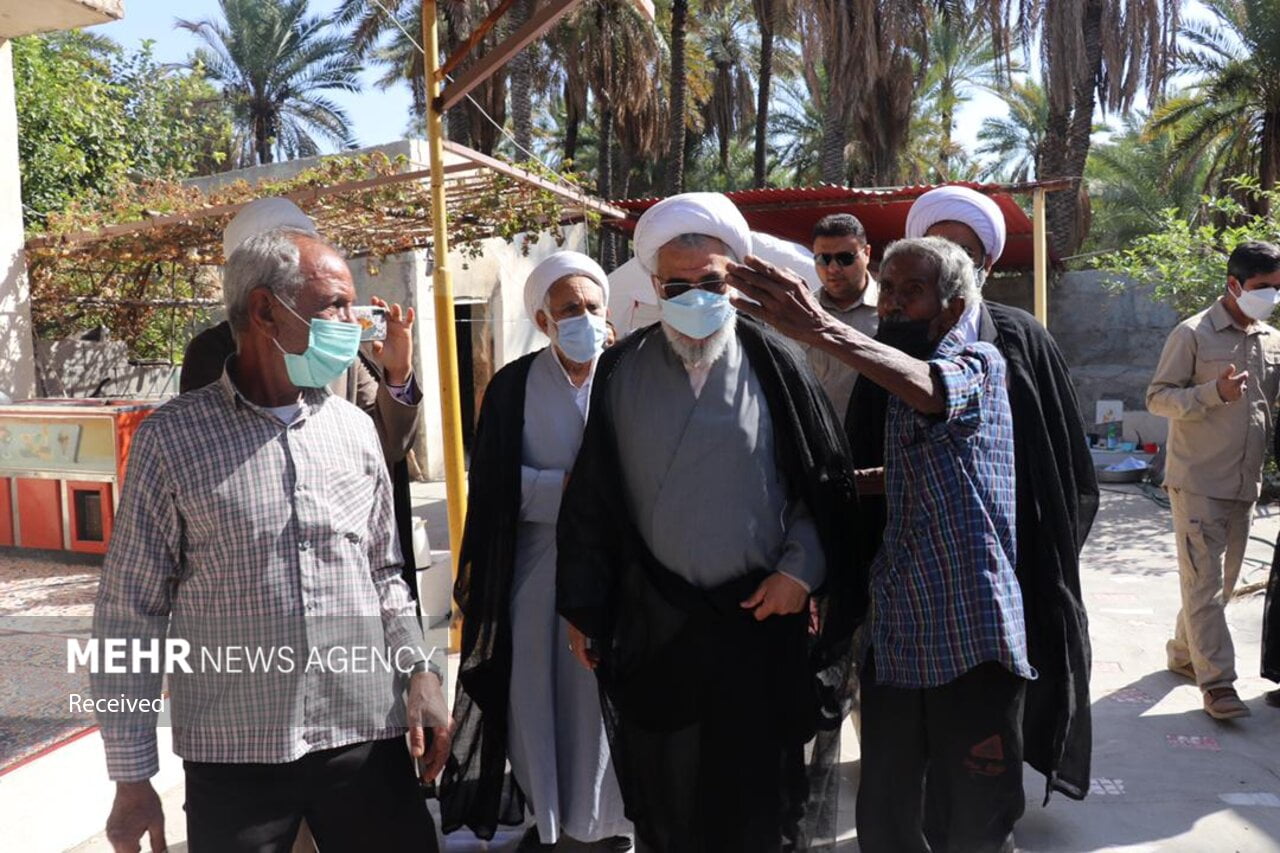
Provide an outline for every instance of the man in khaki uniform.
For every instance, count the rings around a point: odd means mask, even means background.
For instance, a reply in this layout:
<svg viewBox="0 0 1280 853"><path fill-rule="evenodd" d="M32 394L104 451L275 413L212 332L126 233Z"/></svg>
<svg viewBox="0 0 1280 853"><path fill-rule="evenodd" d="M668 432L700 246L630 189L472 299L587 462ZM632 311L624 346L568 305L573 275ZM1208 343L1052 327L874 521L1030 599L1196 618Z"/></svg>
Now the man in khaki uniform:
<svg viewBox="0 0 1280 853"><path fill-rule="evenodd" d="M818 297L823 308L838 320L868 336L875 336L878 327L877 304L878 288L868 269L870 249L862 223L854 215L841 213L826 216L815 224L812 234L812 246L816 270L822 282ZM804 347L810 365L840 418L844 419L858 371L850 366L815 348Z"/></svg>
<svg viewBox="0 0 1280 853"><path fill-rule="evenodd" d="M1169 335L1146 397L1149 412L1170 419L1165 485L1170 497L1178 552L1182 606L1167 651L1169 670L1195 680L1203 692L1205 713L1220 720L1251 714L1235 692L1235 653L1224 610L1237 580L1246 546L1254 504L1260 493L1262 469L1280 383L1280 332L1264 322L1280 299L1280 246L1251 241L1236 248L1229 257L1226 292L1209 308L1185 320Z"/></svg>

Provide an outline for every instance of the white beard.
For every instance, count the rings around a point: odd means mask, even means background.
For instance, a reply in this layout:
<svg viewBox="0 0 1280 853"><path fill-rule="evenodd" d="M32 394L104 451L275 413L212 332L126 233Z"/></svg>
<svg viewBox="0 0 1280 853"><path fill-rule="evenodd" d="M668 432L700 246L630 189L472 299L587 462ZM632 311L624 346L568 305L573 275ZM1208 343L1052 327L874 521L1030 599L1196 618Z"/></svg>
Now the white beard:
<svg viewBox="0 0 1280 853"><path fill-rule="evenodd" d="M703 339L693 339L677 331L665 322L662 323L662 330L667 340L686 368L705 368L715 363L723 354L736 329L736 314L731 314L727 322L713 334Z"/></svg>

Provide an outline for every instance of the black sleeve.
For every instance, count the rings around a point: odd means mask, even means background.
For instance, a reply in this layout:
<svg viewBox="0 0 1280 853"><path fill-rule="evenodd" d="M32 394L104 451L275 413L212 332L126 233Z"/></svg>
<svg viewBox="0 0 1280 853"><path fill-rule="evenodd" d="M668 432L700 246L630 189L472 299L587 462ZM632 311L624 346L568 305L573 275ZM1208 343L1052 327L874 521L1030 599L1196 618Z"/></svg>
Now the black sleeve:
<svg viewBox="0 0 1280 853"><path fill-rule="evenodd" d="M198 389L217 381L222 375L227 358L235 352L235 345L228 321L217 325L200 333L190 341L185 351L180 371L179 385L180 393Z"/></svg>
<svg viewBox="0 0 1280 853"><path fill-rule="evenodd" d="M610 602L620 560L624 559L622 491L616 445L608 401L608 376L622 351L620 347L606 352L598 369L592 392L591 408L582 443L562 501L557 526L557 569L556 596L558 613L589 637L600 638L606 634L611 617Z"/></svg>

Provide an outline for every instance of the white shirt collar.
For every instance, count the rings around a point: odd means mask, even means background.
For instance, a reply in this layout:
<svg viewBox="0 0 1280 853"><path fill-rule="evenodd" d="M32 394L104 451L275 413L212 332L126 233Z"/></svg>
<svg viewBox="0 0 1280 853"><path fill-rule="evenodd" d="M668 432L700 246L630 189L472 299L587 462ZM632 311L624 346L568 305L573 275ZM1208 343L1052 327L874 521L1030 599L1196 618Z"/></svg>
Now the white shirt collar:
<svg viewBox="0 0 1280 853"><path fill-rule="evenodd" d="M962 346L978 342L980 333L980 303L967 307L956 325Z"/></svg>

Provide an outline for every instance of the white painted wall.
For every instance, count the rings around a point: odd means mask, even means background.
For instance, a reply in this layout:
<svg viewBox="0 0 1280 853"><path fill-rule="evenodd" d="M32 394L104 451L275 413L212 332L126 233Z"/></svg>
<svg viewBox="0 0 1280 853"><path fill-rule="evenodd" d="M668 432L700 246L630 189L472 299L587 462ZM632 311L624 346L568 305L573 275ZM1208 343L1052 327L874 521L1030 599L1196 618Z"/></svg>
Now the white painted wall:
<svg viewBox="0 0 1280 853"><path fill-rule="evenodd" d="M5 41L0 44L0 392L15 400L26 399L35 395L35 366L29 290L25 265L20 176L11 42Z"/></svg>

